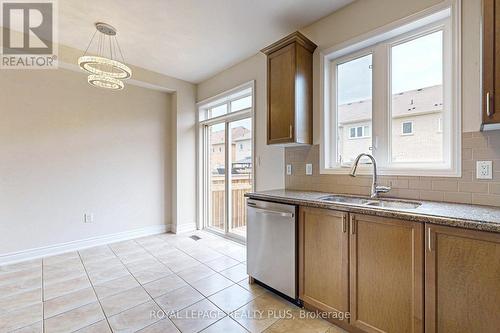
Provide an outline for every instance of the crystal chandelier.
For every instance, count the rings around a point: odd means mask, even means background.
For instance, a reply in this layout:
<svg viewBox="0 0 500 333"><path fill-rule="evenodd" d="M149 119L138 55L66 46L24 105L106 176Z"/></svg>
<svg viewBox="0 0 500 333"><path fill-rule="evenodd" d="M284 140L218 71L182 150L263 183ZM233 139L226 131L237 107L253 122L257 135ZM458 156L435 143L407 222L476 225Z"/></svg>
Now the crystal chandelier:
<svg viewBox="0 0 500 333"><path fill-rule="evenodd" d="M116 29L108 24L100 22L95 24L96 29L83 56L78 59L78 63L81 68L90 74L88 77L88 83L93 86L113 90L121 90L125 87L121 80L129 79L132 75L131 69L124 64L124 58L116 36ZM95 46L96 56L86 55L91 47L96 36L97 32L99 32ZM122 62L116 60L119 53Z"/></svg>

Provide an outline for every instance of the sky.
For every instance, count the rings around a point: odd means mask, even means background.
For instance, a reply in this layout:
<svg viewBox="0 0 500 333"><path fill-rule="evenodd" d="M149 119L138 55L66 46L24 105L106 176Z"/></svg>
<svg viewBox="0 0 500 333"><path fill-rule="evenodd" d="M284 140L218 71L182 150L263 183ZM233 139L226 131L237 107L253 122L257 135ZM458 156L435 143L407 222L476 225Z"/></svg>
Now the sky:
<svg viewBox="0 0 500 333"><path fill-rule="evenodd" d="M391 63L392 75L392 94L435 85L442 84L442 32L439 31L408 42L394 46L391 53L392 57ZM372 62L372 55L367 55L342 64L338 65L338 104L343 104L371 98L372 84L372 70L370 66Z"/></svg>

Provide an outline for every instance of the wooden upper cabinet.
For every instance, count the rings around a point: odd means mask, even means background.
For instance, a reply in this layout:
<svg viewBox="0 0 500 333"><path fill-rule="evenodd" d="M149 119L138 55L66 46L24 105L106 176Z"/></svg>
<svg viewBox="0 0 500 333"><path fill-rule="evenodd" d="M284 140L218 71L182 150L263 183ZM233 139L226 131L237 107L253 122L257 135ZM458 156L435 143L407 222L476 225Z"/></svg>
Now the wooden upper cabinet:
<svg viewBox="0 0 500 333"><path fill-rule="evenodd" d="M319 310L332 313L349 312L348 295L348 231L347 221L348 213L323 209L304 207L300 207L299 214L299 298L309 305Z"/></svg>
<svg viewBox="0 0 500 333"><path fill-rule="evenodd" d="M267 56L267 87L268 93L267 144L312 144L312 75L313 55L316 45L299 32L295 32L262 50Z"/></svg>
<svg viewBox="0 0 500 333"><path fill-rule="evenodd" d="M474 332L489 333L500 332L500 234L484 232L442 226L426 225L426 273L425 294L426 324L425 333L467 333Z"/></svg>
<svg viewBox="0 0 500 333"><path fill-rule="evenodd" d="M482 120L483 124L482 129L486 129L490 128L495 129L500 128L500 0L483 0L483 91L483 107ZM491 124L497 124L494 126Z"/></svg>
<svg viewBox="0 0 500 333"><path fill-rule="evenodd" d="M351 315L350 324L365 332L381 333L386 332L423 332L423 281L424 277L423 246L423 227L422 223L357 214L350 214L350 309Z"/></svg>

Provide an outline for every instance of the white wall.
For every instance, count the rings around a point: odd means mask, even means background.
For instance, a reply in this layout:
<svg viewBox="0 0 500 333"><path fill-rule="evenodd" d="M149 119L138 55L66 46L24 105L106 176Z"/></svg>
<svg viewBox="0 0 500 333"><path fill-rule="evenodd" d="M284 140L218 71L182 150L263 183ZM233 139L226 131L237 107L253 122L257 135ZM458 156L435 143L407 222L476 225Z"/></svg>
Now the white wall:
<svg viewBox="0 0 500 333"><path fill-rule="evenodd" d="M61 69L57 70L20 70L2 71L0 78L0 184L0 254L13 252L126 231L149 226L170 224L172 220L171 191L172 144L170 115L172 111L170 94L129 85L123 91L115 92L90 87L81 73ZM84 212L94 213L94 223L88 224L83 223Z"/></svg>
<svg viewBox="0 0 500 333"><path fill-rule="evenodd" d="M235 87L248 81L255 80L255 98L256 102L255 109L255 144L256 168L255 172L256 176L256 190L262 190L284 188L284 151L283 147L275 146L268 146L266 143L267 134L266 134L267 92L266 59L265 55L258 53L235 66L230 68L207 80L197 85L197 101L201 101Z"/></svg>

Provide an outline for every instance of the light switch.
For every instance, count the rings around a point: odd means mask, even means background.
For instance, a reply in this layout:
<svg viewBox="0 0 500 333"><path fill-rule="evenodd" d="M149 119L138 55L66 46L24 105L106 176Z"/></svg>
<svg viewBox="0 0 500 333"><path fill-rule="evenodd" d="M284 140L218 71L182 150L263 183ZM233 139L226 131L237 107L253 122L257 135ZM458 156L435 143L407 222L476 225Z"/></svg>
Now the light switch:
<svg viewBox="0 0 500 333"><path fill-rule="evenodd" d="M492 179L492 161L477 161L476 164L476 178L479 179Z"/></svg>
<svg viewBox="0 0 500 333"><path fill-rule="evenodd" d="M291 164L287 164L286 167L286 175L292 175L292 166Z"/></svg>
<svg viewBox="0 0 500 333"><path fill-rule="evenodd" d="M312 164L306 164L306 175L312 175L313 171Z"/></svg>

